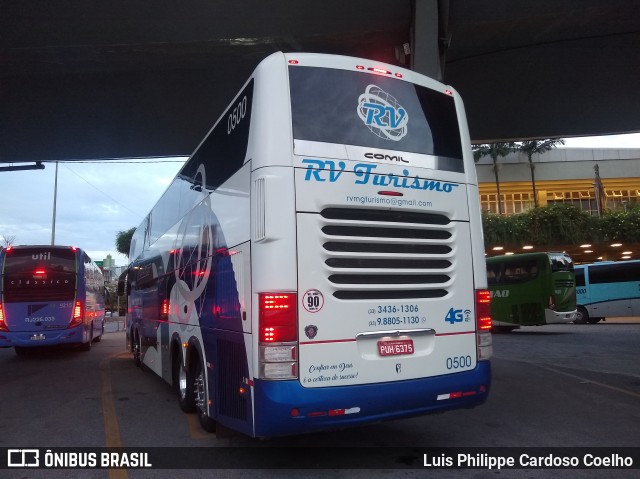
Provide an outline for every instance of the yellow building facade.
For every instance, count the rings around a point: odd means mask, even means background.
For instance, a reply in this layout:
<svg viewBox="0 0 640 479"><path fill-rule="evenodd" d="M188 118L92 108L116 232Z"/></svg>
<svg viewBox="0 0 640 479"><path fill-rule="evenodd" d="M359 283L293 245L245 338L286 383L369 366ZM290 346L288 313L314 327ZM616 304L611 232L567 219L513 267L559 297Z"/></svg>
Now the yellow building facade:
<svg viewBox="0 0 640 479"><path fill-rule="evenodd" d="M557 148L549 152L533 156L536 196L540 207L559 203L572 204L593 215L606 211L623 210L634 204L640 204L640 149L605 149ZM522 153L512 153L506 157L498 159L498 174L503 215L522 213L534 208L534 194L528 157ZM587 262L603 260L640 259L640 237L637 243L625 245L556 245L556 249L566 250L578 262ZM479 192L482 211L497 214L499 210L497 188L492 160L485 157L476 164L479 186ZM535 245L510 245L507 249L496 252L490 251L486 254L522 253L524 247L538 249ZM547 246L541 250L551 249Z"/></svg>

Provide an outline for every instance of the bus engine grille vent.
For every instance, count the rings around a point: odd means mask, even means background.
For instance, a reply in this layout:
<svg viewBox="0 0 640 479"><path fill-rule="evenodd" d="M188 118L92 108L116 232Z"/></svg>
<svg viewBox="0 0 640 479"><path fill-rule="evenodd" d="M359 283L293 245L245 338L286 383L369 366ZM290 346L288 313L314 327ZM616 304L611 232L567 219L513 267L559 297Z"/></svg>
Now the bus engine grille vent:
<svg viewBox="0 0 640 479"><path fill-rule="evenodd" d="M218 365L225 365L217 368L217 385L219 393L219 399L218 408L220 414L229 417L241 420L246 420L247 416L247 398L240 395L238 391L248 373L246 365L246 351L243 343L238 343L220 339L216 342L217 346Z"/></svg>
<svg viewBox="0 0 640 479"><path fill-rule="evenodd" d="M339 208L328 208L321 212L322 222L321 231L326 265L329 271L328 279L336 288L333 294L336 298L346 300L369 300L427 298L437 298L446 296L452 280L454 265L453 255L454 223L445 215L419 212Z"/></svg>

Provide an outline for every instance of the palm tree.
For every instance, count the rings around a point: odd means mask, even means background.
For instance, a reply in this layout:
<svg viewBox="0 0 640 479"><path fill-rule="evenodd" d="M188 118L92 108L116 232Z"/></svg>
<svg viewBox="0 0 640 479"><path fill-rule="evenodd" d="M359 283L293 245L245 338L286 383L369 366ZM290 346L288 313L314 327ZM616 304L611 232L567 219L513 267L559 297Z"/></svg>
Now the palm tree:
<svg viewBox="0 0 640 479"><path fill-rule="evenodd" d="M498 169L498 157L504 157L506 156L515 149L515 142L496 142L496 143L473 145L474 162L478 162L483 156L489 156L492 158L494 175L496 183L498 204L498 211L501 216L503 214Z"/></svg>
<svg viewBox="0 0 640 479"><path fill-rule="evenodd" d="M542 140L530 140L521 142L517 144L517 150L525 153L528 157L529 165L531 173L534 203L535 208L538 208L538 200L536 191L534 170L535 166L532 160L532 157L534 153L540 154L549 151L554 148L565 143L563 139L546 139Z"/></svg>

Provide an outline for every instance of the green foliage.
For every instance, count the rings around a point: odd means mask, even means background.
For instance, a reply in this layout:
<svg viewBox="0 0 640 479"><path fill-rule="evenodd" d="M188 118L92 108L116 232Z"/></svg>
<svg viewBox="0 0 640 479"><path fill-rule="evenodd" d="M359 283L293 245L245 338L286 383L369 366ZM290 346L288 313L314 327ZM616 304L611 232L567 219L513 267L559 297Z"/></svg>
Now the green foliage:
<svg viewBox="0 0 640 479"><path fill-rule="evenodd" d="M634 205L626 211L608 212L601 217L592 216L572 205L559 204L530 210L524 213L508 216L504 216L493 214L483 214L483 222L485 246L489 248L496 245L520 245L524 244L545 245L596 243L613 241L626 242L637 242L640 237L640 205Z"/></svg>
<svg viewBox="0 0 640 479"><path fill-rule="evenodd" d="M116 236L115 247L116 245L116 250L120 253L124 255L129 256L130 246L133 234L135 231L135 227L131 228L131 229L123 231L119 231Z"/></svg>
<svg viewBox="0 0 640 479"><path fill-rule="evenodd" d="M632 206L626 211L621 211L609 212L601 217L597 227L599 238L603 241L611 241L627 243L636 242L640 239L640 205L637 204Z"/></svg>

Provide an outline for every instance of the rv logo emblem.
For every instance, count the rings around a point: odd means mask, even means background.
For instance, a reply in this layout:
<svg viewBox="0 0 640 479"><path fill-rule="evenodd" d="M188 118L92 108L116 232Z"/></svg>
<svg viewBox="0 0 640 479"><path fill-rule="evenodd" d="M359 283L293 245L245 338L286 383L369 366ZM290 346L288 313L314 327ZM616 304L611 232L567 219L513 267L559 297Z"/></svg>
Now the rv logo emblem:
<svg viewBox="0 0 640 479"><path fill-rule="evenodd" d="M366 87L365 93L359 96L357 108L357 114L371 132L383 139L397 141L401 140L407 134L408 116L407 112L392 95L386 92L376 85L371 84Z"/></svg>
<svg viewBox="0 0 640 479"><path fill-rule="evenodd" d="M307 325L304 330L305 334L309 339L313 339L316 337L318 330L317 326L313 325Z"/></svg>

